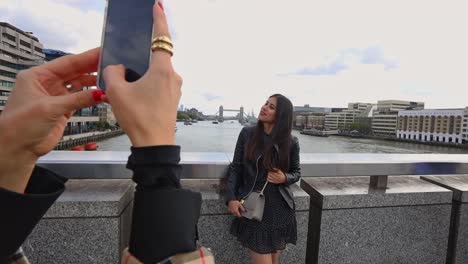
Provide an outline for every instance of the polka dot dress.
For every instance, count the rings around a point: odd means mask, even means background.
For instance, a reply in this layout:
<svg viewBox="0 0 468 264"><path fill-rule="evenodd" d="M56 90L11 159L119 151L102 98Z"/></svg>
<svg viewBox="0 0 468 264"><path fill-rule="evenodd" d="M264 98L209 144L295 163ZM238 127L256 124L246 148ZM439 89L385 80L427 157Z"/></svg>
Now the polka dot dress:
<svg viewBox="0 0 468 264"><path fill-rule="evenodd" d="M243 246L255 252L262 254L276 253L279 250L283 250L288 243L296 244L297 238L297 226L295 214L295 210L290 208L282 196L277 184L268 183L264 191L265 199L265 205L263 218L261 222L244 218L235 218L231 226L231 233L241 242ZM261 190L266 180L267 173L265 169L259 176L255 185L254 190Z"/></svg>

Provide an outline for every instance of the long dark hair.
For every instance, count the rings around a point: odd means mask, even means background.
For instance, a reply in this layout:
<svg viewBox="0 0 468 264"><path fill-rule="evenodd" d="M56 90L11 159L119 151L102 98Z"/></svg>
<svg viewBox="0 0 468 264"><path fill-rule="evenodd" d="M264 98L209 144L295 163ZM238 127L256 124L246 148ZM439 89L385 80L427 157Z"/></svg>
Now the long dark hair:
<svg viewBox="0 0 468 264"><path fill-rule="evenodd" d="M276 168L286 172L289 168L289 153L291 142L291 135L293 119L293 106L290 100L281 94L274 94L270 98L275 97L277 101L275 117L275 124L270 135L273 140L265 146L263 141L264 125L262 121L258 121L253 134L249 140L246 150L246 158L249 160L255 160L255 153L257 149L263 150L263 165L268 171ZM275 145L277 145L279 149L279 154L275 149Z"/></svg>

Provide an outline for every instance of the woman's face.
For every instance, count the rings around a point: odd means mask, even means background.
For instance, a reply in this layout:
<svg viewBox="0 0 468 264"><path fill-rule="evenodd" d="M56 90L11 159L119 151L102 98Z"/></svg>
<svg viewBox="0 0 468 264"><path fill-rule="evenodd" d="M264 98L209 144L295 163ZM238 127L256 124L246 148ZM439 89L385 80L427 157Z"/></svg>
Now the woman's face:
<svg viewBox="0 0 468 264"><path fill-rule="evenodd" d="M273 97L270 97L262 107L258 118L261 121L265 123L273 123L275 122L277 103L277 98Z"/></svg>

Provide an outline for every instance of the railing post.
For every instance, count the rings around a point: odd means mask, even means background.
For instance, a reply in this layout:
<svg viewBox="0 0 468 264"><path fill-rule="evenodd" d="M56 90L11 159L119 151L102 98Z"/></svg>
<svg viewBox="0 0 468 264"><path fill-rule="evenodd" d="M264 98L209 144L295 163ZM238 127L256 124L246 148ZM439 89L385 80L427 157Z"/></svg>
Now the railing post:
<svg viewBox="0 0 468 264"><path fill-rule="evenodd" d="M386 176L370 176L370 189L379 190L383 190L387 189L388 176L384 175Z"/></svg>

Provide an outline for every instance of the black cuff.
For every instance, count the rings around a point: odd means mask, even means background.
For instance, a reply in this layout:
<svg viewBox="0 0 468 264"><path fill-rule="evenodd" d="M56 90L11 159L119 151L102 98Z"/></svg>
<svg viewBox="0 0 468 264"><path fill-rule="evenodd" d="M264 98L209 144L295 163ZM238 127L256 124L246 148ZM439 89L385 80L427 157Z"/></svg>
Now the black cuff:
<svg viewBox="0 0 468 264"><path fill-rule="evenodd" d="M139 165L157 165L174 164L178 164L180 160L180 146L174 145L162 145L160 146L132 147L131 148L131 155L127 164L127 168L132 169L132 166Z"/></svg>
<svg viewBox="0 0 468 264"><path fill-rule="evenodd" d="M180 176L182 169L179 164L180 158L180 146L170 145L164 146L132 147L130 156L126 167L134 172L133 181L137 183L140 188L167 188L169 189L180 188Z"/></svg>
<svg viewBox="0 0 468 264"><path fill-rule="evenodd" d="M201 203L201 194L189 190L179 189L171 190L137 190L135 194L131 235L129 249L131 253L144 263L156 263L175 254L196 250L197 229L196 227L200 213Z"/></svg>
<svg viewBox="0 0 468 264"><path fill-rule="evenodd" d="M0 212L2 212L2 217L0 217L0 259L4 258L13 254L21 245L42 217L50 207L63 192L65 187L66 178L61 177L54 173L43 168L36 166L34 169L25 191L25 195L0 188Z"/></svg>

